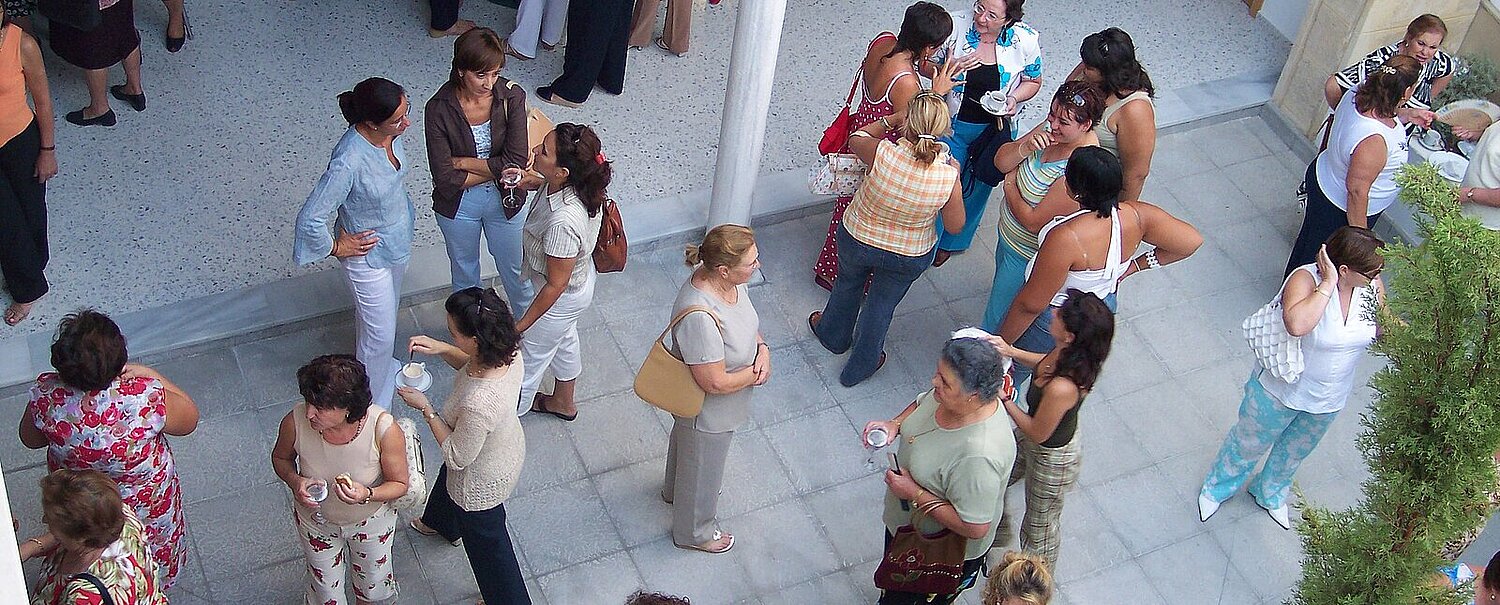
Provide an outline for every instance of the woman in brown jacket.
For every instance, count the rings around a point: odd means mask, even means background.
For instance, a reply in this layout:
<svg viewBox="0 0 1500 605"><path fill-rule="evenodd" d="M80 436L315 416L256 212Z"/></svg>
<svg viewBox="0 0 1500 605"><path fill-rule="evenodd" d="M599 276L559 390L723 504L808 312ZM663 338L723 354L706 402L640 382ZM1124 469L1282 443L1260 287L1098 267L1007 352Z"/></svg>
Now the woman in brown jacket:
<svg viewBox="0 0 1500 605"><path fill-rule="evenodd" d="M532 287L521 275L521 230L526 218L521 213L525 201L523 192L498 180L505 167L522 168L528 166L525 90L498 74L505 63L505 43L489 28L475 28L456 38L451 78L426 103L424 126L429 162L433 175L433 208L449 254L453 292L480 286L480 238L482 233L499 272L508 304L517 317L526 310L535 294Z"/></svg>

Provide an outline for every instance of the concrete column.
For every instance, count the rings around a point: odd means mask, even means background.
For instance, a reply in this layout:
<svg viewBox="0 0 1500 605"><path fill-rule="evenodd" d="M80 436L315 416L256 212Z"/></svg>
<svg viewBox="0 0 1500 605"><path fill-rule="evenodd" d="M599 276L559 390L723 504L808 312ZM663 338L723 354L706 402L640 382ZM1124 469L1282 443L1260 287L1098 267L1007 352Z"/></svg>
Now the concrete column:
<svg viewBox="0 0 1500 605"><path fill-rule="evenodd" d="M13 530L11 512L4 483L0 480L0 603L27 603L26 586L17 548L17 539ZM2 474L4 468L0 468Z"/></svg>
<svg viewBox="0 0 1500 605"><path fill-rule="evenodd" d="M722 114L718 152L707 224L709 228L726 223L749 225L752 209L752 200L758 175L786 4L786 0L740 0L728 73L726 96Z"/></svg>

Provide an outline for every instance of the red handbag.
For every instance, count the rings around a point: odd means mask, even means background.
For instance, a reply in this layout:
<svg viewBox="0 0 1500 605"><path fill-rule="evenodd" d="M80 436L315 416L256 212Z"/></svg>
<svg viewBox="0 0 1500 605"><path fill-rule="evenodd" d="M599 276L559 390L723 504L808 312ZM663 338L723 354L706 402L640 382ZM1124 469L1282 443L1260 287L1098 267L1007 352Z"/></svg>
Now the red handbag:
<svg viewBox="0 0 1500 605"><path fill-rule="evenodd" d="M965 537L945 528L935 534L925 535L917 528L924 511L913 511L911 524L899 527L885 549L874 576L874 583L879 589L907 593L949 595L957 593L964 579L965 550L967 541Z"/></svg>
<svg viewBox="0 0 1500 605"><path fill-rule="evenodd" d="M861 74L857 69L855 80L852 85L842 110L825 130L818 146L819 154L826 155L842 151L853 131L853 120L850 114L850 107L854 93L858 86Z"/></svg>

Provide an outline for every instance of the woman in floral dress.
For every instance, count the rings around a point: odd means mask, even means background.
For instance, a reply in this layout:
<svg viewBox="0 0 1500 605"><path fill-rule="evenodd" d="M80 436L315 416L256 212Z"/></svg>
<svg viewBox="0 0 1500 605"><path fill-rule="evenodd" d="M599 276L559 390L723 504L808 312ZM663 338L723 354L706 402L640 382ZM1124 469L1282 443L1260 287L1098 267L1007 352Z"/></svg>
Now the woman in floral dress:
<svg viewBox="0 0 1500 605"><path fill-rule="evenodd" d="M952 18L942 7L921 0L906 10L900 33L881 32L870 44L859 72L859 102L850 107L851 133L887 116L905 112L907 104L921 88L915 65L929 59L952 32ZM837 255L835 236L845 210L853 200L853 195L837 197L825 242L814 268L815 283L830 291L837 271ZM949 80L943 83L934 81L934 91L945 96L954 84ZM899 137L899 129L889 127L885 138L894 143ZM883 89L885 93L877 100L871 100L871 91ZM846 143L840 153L850 153Z"/></svg>
<svg viewBox="0 0 1500 605"><path fill-rule="evenodd" d="M181 389L149 367L128 364L124 337L115 323L100 312L85 310L63 318L51 350L51 363L56 371L40 374L31 390L31 398L20 426L20 440L29 448L47 447L49 469L98 470L116 482L124 502L144 526L144 537L156 564L162 590L172 586L184 560L186 549L180 485L167 435L184 436L196 429L199 415L195 403Z"/></svg>
<svg viewBox="0 0 1500 605"><path fill-rule="evenodd" d="M117 484L102 473L91 471L55 470L41 480L43 515L50 532L26 540L18 547L22 561L43 555L40 580L35 586L30 601L30 605L99 605L106 602L102 591L107 591L111 602L123 605L167 605L164 589L158 583L158 568L145 543L143 526L129 506L122 502Z"/></svg>

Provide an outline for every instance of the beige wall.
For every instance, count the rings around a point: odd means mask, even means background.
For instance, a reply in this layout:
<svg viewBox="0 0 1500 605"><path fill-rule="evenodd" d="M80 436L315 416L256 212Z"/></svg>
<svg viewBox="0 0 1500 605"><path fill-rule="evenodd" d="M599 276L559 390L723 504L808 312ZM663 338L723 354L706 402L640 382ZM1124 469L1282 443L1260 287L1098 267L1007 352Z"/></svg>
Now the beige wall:
<svg viewBox="0 0 1500 605"><path fill-rule="evenodd" d="M1323 93L1325 81L1334 71L1352 63L1376 48L1400 40L1411 20L1421 14L1432 13L1443 18L1450 31L1443 47L1456 52L1466 40L1481 0L1311 0L1296 41L1279 80L1271 102L1310 140L1315 137L1329 110ZM1500 45L1500 36L1488 36L1488 43Z"/></svg>
<svg viewBox="0 0 1500 605"><path fill-rule="evenodd" d="M1483 2L1478 12L1458 49L1459 54L1485 56L1500 64L1500 17L1492 4ZM1489 100L1500 104L1500 90L1490 96Z"/></svg>

